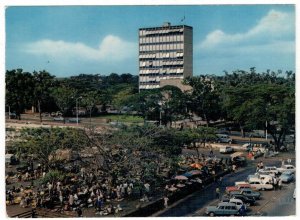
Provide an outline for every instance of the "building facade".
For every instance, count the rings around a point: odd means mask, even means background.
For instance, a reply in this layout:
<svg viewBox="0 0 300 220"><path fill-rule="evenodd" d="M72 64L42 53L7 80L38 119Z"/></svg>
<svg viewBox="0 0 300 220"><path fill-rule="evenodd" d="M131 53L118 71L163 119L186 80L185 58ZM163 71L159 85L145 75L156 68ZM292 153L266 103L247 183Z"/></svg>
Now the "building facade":
<svg viewBox="0 0 300 220"><path fill-rule="evenodd" d="M193 28L186 25L171 26L171 24L167 22L162 27L142 28L139 29L139 90L159 88L161 79L167 80L170 79L181 79L193 75Z"/></svg>

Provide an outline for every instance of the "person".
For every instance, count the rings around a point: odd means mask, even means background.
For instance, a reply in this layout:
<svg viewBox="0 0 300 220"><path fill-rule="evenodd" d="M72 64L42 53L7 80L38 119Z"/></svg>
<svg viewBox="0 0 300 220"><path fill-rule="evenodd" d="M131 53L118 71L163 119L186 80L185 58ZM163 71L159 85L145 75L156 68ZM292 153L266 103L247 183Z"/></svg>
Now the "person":
<svg viewBox="0 0 300 220"><path fill-rule="evenodd" d="M245 213L246 209L244 204L243 203L240 209L239 208L239 213L241 216L245 216Z"/></svg>
<svg viewBox="0 0 300 220"><path fill-rule="evenodd" d="M216 189L216 198L219 199L220 197L220 190L218 186Z"/></svg>
<svg viewBox="0 0 300 220"><path fill-rule="evenodd" d="M260 163L258 163L256 168L256 172L258 172L260 168Z"/></svg>
<svg viewBox="0 0 300 220"><path fill-rule="evenodd" d="M285 163L283 158L281 161L281 166L284 166Z"/></svg>
<svg viewBox="0 0 300 220"><path fill-rule="evenodd" d="M289 163L290 165L292 161L289 157L287 160L288 165Z"/></svg>
<svg viewBox="0 0 300 220"><path fill-rule="evenodd" d="M169 199L166 195L164 198L164 207L167 208L168 207L168 203Z"/></svg>
<svg viewBox="0 0 300 220"><path fill-rule="evenodd" d="M277 188L277 178L275 177L273 181L273 186L275 191Z"/></svg>
<svg viewBox="0 0 300 220"><path fill-rule="evenodd" d="M222 177L220 177L218 181L218 183L221 187L222 183Z"/></svg>
<svg viewBox="0 0 300 220"><path fill-rule="evenodd" d="M232 170L235 174L236 169L236 165L234 163L232 166Z"/></svg>
<svg viewBox="0 0 300 220"><path fill-rule="evenodd" d="M264 167L264 165L262 161L260 161L260 169L263 169Z"/></svg>
<svg viewBox="0 0 300 220"><path fill-rule="evenodd" d="M78 217L82 217L82 211L80 207L78 207L77 210L77 215Z"/></svg>
<svg viewBox="0 0 300 220"><path fill-rule="evenodd" d="M280 179L279 178L278 185L279 190L281 190L282 186L282 180Z"/></svg>

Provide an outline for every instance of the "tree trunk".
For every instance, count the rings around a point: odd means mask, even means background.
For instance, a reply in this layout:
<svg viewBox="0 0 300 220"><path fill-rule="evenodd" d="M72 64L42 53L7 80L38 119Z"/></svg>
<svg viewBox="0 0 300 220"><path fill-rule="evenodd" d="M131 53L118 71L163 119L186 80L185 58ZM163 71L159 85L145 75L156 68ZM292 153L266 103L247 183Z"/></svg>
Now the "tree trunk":
<svg viewBox="0 0 300 220"><path fill-rule="evenodd" d="M193 142L194 147L196 150L197 154L197 158L200 159L200 153L198 147L196 146L196 142Z"/></svg>
<svg viewBox="0 0 300 220"><path fill-rule="evenodd" d="M243 126L240 124L240 128L243 139L245 136L245 134Z"/></svg>
<svg viewBox="0 0 300 220"><path fill-rule="evenodd" d="M40 120L40 123L42 123L42 118L41 105L40 100L38 100L38 108Z"/></svg>

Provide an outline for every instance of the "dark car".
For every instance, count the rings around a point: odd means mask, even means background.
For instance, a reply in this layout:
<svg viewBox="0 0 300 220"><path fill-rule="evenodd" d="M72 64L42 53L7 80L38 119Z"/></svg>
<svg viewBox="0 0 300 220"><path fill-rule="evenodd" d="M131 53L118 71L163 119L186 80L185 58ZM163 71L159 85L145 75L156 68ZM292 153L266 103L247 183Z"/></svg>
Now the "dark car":
<svg viewBox="0 0 300 220"><path fill-rule="evenodd" d="M259 192L254 191L251 189L243 189L239 192L241 192L241 194L252 197L256 199L260 199L261 195L261 193Z"/></svg>
<svg viewBox="0 0 300 220"><path fill-rule="evenodd" d="M238 199L242 200L247 206L252 205L254 205L256 201L253 197L249 197L241 194L233 194L232 197Z"/></svg>

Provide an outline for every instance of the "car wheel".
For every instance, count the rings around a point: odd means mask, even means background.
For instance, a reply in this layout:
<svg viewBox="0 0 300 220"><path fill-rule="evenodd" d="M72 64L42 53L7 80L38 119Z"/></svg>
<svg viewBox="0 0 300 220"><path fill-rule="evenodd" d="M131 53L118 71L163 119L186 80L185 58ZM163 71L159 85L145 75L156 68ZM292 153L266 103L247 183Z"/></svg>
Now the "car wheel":
<svg viewBox="0 0 300 220"><path fill-rule="evenodd" d="M208 214L210 215L209 216L213 217L214 216L216 215L212 212Z"/></svg>
<svg viewBox="0 0 300 220"><path fill-rule="evenodd" d="M260 189L263 191L265 191L265 188Z"/></svg>

